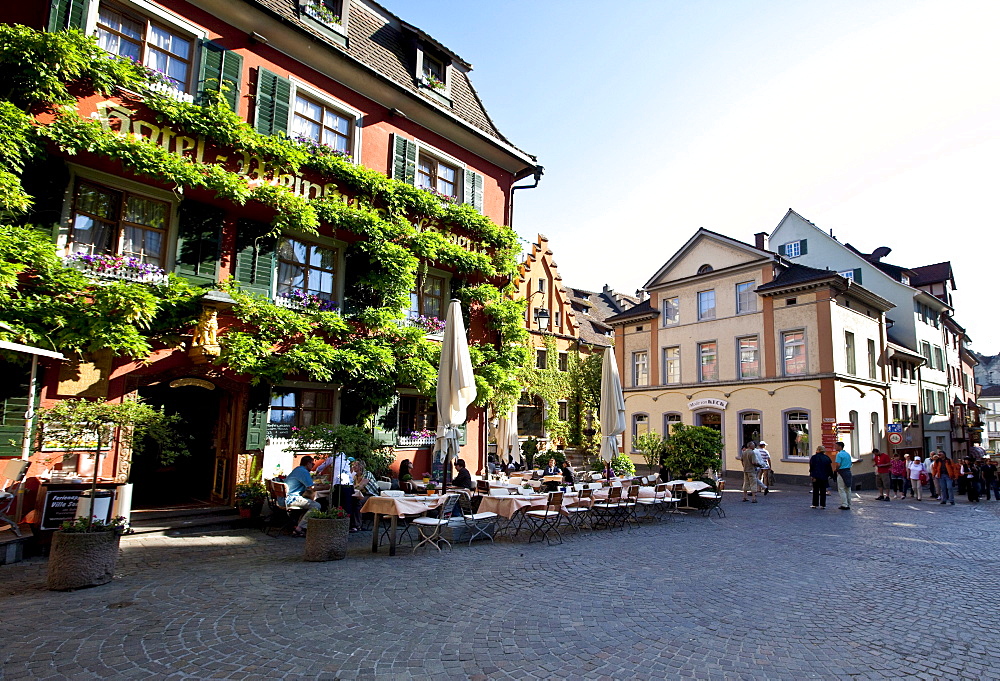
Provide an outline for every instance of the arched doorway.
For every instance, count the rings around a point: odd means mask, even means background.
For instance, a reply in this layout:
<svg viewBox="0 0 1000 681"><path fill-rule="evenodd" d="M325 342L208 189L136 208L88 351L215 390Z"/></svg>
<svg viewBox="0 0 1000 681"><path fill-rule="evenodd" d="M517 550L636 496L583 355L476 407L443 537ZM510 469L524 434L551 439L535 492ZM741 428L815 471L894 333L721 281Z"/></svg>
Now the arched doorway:
<svg viewBox="0 0 1000 681"><path fill-rule="evenodd" d="M696 413L697 425L711 428L722 433L723 429L722 422L722 412L711 410Z"/></svg>
<svg viewBox="0 0 1000 681"><path fill-rule="evenodd" d="M208 381L182 379L139 388L138 394L151 405L182 418L177 428L178 436L189 451L188 455L166 462L162 461L158 449L151 443L146 443L142 451L133 454L129 480L134 484L133 508L148 508L209 503L212 496L219 442L220 404L226 394Z"/></svg>

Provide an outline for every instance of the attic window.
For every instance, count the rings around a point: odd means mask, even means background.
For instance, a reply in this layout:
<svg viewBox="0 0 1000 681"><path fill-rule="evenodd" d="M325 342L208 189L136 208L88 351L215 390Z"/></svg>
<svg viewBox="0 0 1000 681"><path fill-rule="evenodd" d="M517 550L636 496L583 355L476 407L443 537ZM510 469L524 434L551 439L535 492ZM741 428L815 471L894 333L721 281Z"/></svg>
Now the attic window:
<svg viewBox="0 0 1000 681"><path fill-rule="evenodd" d="M342 42L346 32L347 10L348 0L301 0L300 5L302 14L326 29L333 29L325 32L336 38L338 42Z"/></svg>
<svg viewBox="0 0 1000 681"><path fill-rule="evenodd" d="M708 264L704 264L697 270L697 274L704 274L709 273L713 271L713 267Z"/></svg>
<svg viewBox="0 0 1000 681"><path fill-rule="evenodd" d="M789 305L794 305L798 302L796 298L787 298L785 301L786 306Z"/></svg>
<svg viewBox="0 0 1000 681"><path fill-rule="evenodd" d="M420 54L420 69L419 73L421 84L433 90L444 92L447 88L447 65L443 60L429 53L425 47L421 47Z"/></svg>
<svg viewBox="0 0 1000 681"><path fill-rule="evenodd" d="M641 325L635 327L635 331L638 332L644 331L643 330L644 327Z"/></svg>

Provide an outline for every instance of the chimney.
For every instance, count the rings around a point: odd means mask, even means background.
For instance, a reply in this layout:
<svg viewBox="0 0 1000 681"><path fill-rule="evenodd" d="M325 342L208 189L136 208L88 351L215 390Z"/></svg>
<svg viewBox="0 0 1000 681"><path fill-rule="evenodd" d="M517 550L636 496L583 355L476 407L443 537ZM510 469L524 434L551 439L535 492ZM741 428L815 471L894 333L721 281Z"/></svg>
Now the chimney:
<svg viewBox="0 0 1000 681"><path fill-rule="evenodd" d="M755 237L755 246L758 250L765 251L767 250L767 236L768 236L766 232L759 232L754 235Z"/></svg>

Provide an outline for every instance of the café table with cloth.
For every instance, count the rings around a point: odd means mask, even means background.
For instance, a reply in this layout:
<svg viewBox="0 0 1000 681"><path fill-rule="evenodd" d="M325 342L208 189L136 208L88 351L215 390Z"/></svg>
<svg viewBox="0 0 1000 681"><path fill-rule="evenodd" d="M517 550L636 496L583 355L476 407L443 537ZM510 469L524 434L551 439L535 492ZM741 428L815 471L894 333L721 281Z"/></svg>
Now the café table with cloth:
<svg viewBox="0 0 1000 681"><path fill-rule="evenodd" d="M389 556L394 556L396 552L396 546L398 519L405 516L416 516L440 507L447 497L443 495L406 495L404 496L375 496L368 498L361 510L362 513L374 513L374 518L372 532L372 552L377 554L379 545L379 533L381 516L390 516L390 522L389 530L390 542Z"/></svg>
<svg viewBox="0 0 1000 681"><path fill-rule="evenodd" d="M640 486L638 499L650 499L655 498L655 487L647 486ZM594 499L601 500L607 499L611 488L607 487L601 487L603 488L594 490ZM622 486L622 494L624 498L628 493L629 486Z"/></svg>
<svg viewBox="0 0 1000 681"><path fill-rule="evenodd" d="M710 485L702 481L673 480L666 483L671 491L683 496L683 502L677 507L686 510L691 510L695 507L690 506L690 495L695 494L700 491L705 489L709 489Z"/></svg>

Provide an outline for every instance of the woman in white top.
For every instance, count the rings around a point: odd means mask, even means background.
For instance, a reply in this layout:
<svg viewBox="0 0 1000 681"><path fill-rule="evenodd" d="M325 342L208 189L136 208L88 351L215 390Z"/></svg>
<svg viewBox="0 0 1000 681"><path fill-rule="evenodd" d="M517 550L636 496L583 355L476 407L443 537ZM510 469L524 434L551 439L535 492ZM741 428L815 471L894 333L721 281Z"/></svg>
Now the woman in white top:
<svg viewBox="0 0 1000 681"><path fill-rule="evenodd" d="M920 476L924 471L923 465L919 456L915 456L911 461L907 463L907 471L916 500L921 502L921 487Z"/></svg>

